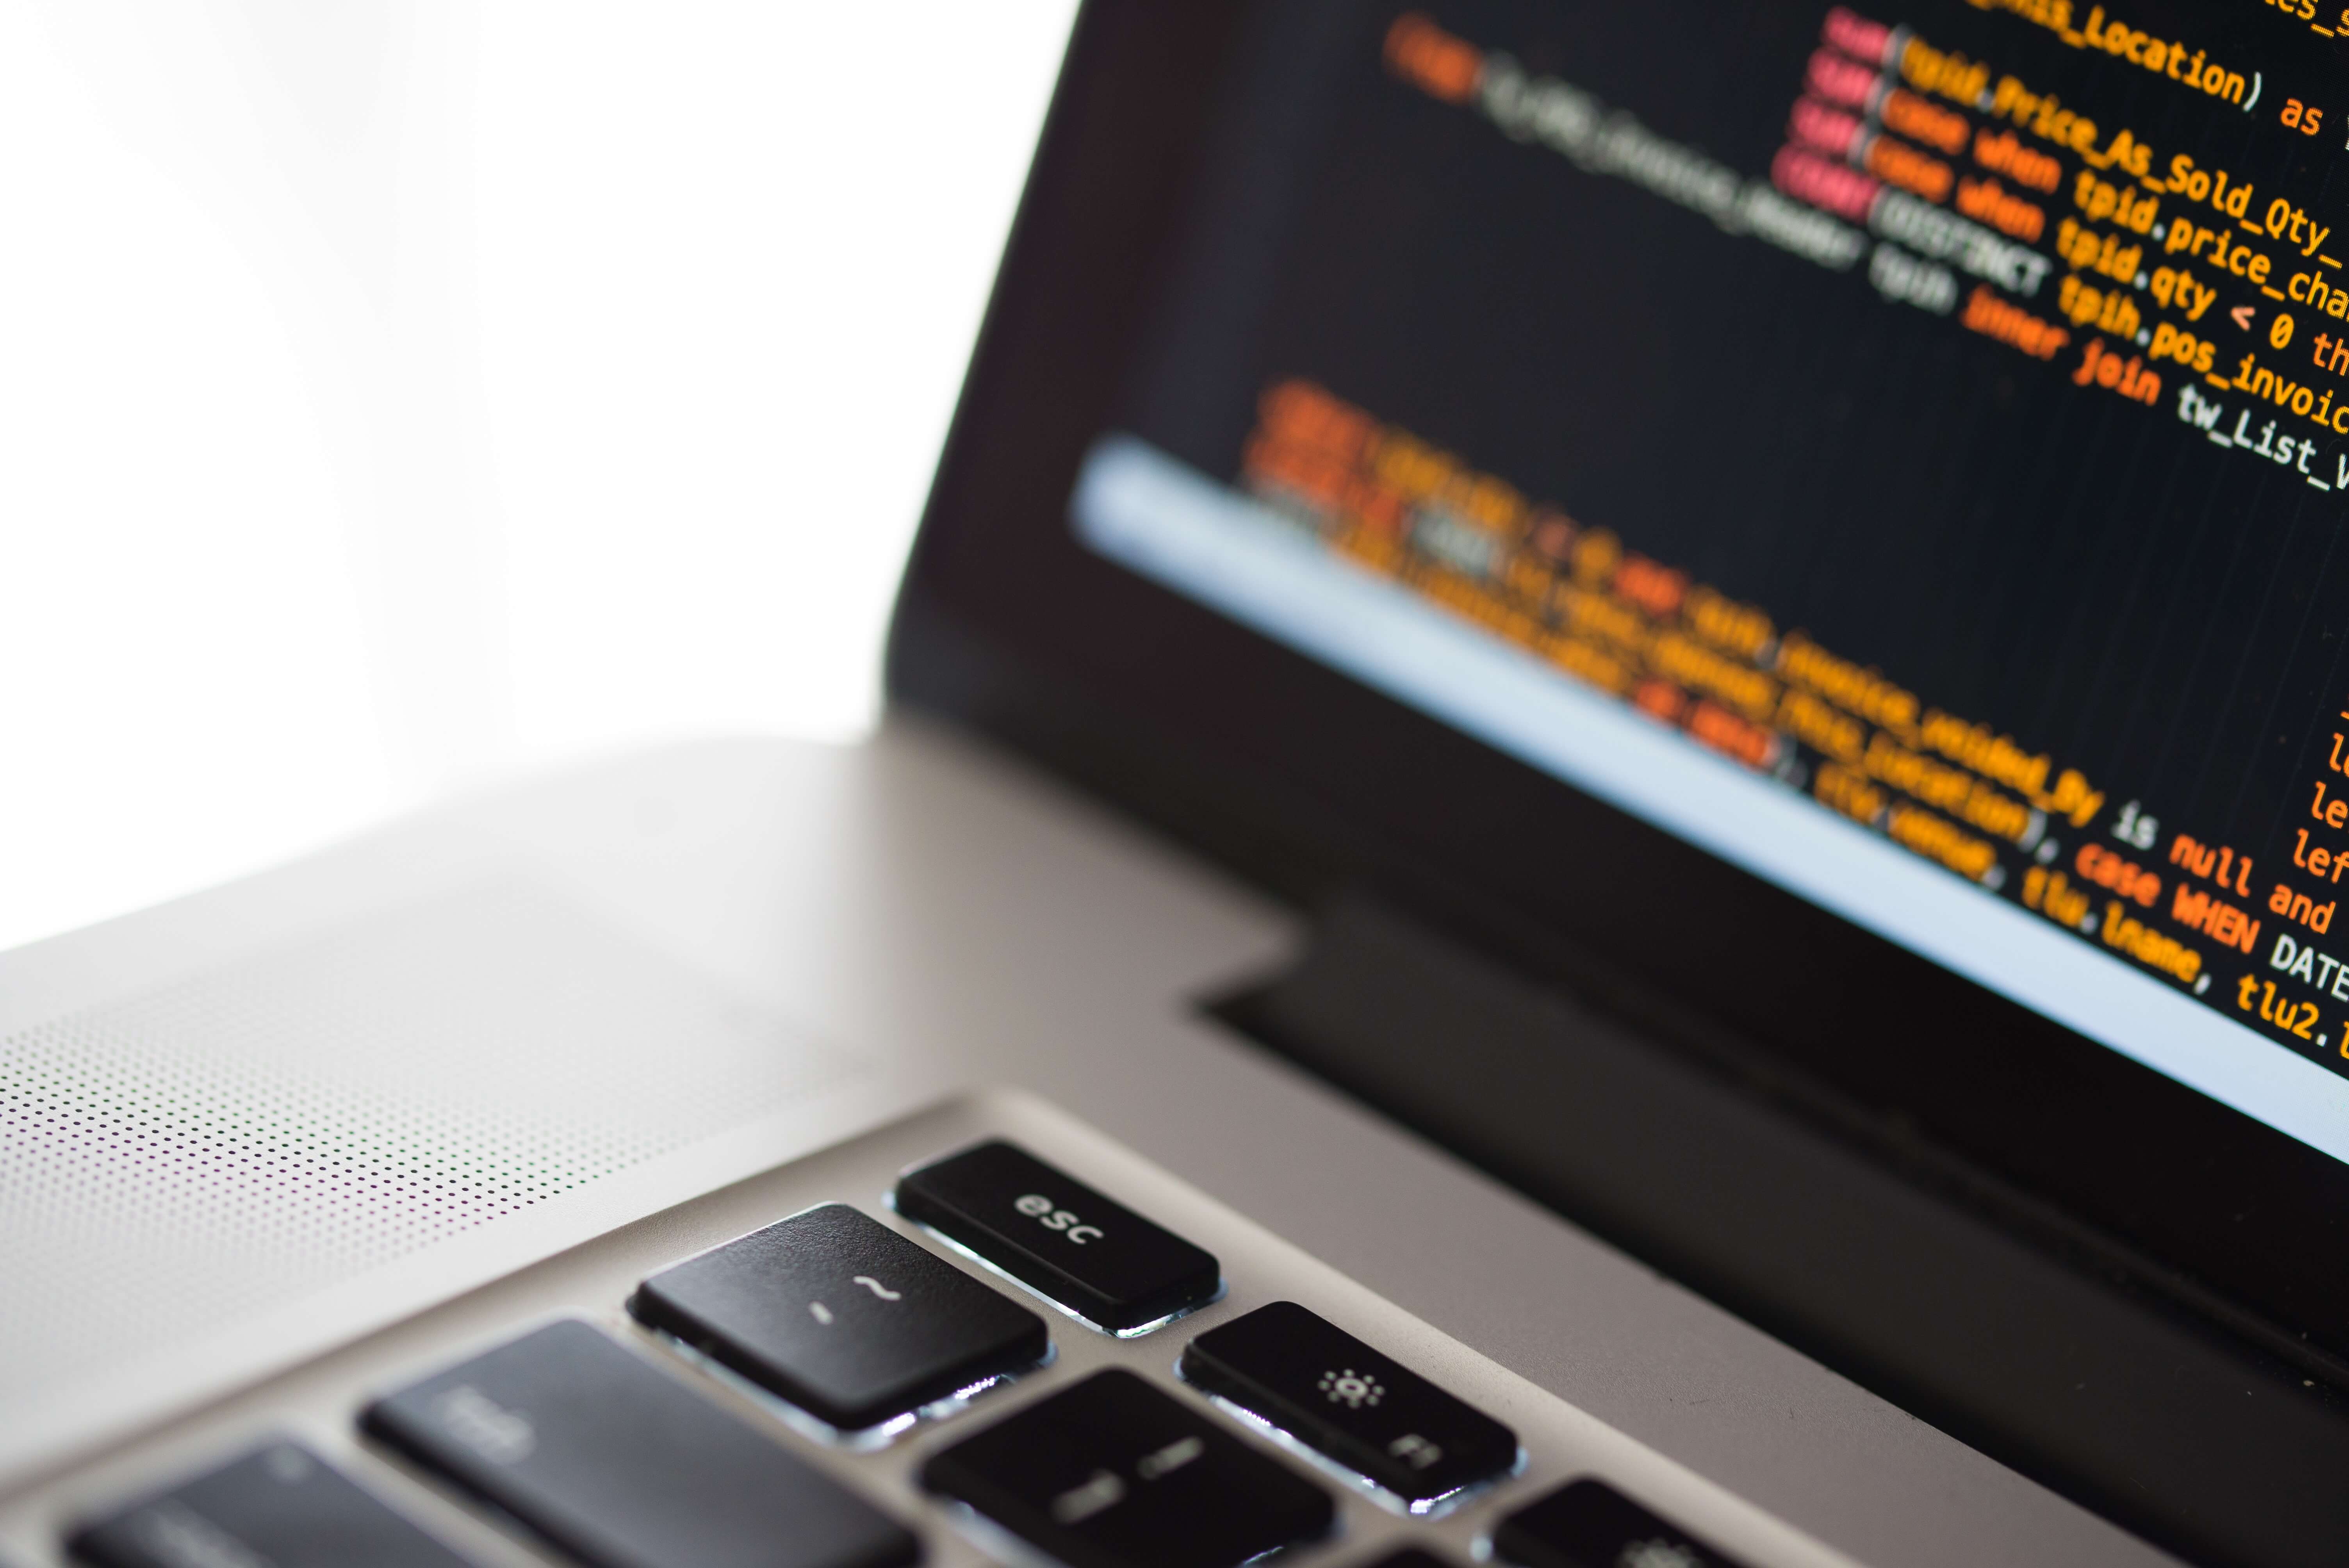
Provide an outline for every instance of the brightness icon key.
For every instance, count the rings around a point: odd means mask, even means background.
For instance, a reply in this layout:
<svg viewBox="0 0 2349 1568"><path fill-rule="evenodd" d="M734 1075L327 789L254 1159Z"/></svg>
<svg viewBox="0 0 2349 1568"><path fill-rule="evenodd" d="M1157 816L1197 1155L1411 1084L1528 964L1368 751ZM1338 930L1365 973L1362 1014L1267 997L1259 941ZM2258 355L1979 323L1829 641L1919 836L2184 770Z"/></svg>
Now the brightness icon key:
<svg viewBox="0 0 2349 1568"><path fill-rule="evenodd" d="M1341 1403L1353 1409L1376 1406L1383 1397L1384 1389L1375 1378L1357 1373L1351 1367L1326 1372L1315 1386L1333 1403Z"/></svg>
<svg viewBox="0 0 2349 1568"><path fill-rule="evenodd" d="M1513 1430L1299 1305L1285 1302L1269 1305L1194 1338L1185 1348L1178 1371L1185 1381L1369 1482L1375 1494L1412 1513L1432 1512L1466 1491L1513 1472L1518 1459L1518 1441Z"/></svg>

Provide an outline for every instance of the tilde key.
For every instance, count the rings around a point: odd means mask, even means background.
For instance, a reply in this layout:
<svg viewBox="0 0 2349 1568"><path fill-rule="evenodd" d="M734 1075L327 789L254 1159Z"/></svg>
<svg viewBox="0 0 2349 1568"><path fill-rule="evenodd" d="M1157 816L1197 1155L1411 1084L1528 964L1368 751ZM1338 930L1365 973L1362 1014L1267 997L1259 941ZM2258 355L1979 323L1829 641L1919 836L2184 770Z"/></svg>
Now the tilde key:
<svg viewBox="0 0 2349 1568"><path fill-rule="evenodd" d="M1037 1314L851 1206L834 1203L808 1210L654 1274L641 1284L627 1305L638 1321L676 1336L838 1429L864 1429L1005 1373L1035 1366L1050 1348L1046 1325Z"/></svg>

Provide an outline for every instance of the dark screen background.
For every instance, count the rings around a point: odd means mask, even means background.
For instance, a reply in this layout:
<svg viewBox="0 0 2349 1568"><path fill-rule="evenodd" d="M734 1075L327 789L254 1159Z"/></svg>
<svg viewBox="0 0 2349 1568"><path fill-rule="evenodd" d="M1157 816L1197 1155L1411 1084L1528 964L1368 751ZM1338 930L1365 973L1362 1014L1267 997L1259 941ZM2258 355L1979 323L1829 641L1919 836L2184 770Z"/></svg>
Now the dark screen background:
<svg viewBox="0 0 2349 1568"><path fill-rule="evenodd" d="M1265 386L1299 375L1738 598L1942 707L2084 769L2106 795L2106 819L2132 799L2162 823L2282 868L2348 694L2341 666L2349 559L2337 546L2345 498L2245 452L2220 449L2178 418L2174 363L2152 407L2070 382L2086 331L2047 364L1925 311L1879 298L1860 265L1833 273L1502 131L1480 112L1429 98L1385 70L1381 40L1401 6L1317 3L1280 8L1257 38L1188 249L1122 422L1205 471L1231 480ZM2156 149L2157 172L2178 151L2297 201L2323 223L2348 213L2335 124L2309 138L2277 124L2287 94L2348 109L2334 57L2299 19L2256 6L2135 6L2127 20L2263 73L2256 112L2202 98L2154 73L2073 47L2016 16L1954 3L1859 10L2014 74L2113 129L2126 125ZM1751 178L1766 174L1828 7L1486 4L1424 6L1444 29L1573 84ZM2242 350L2344 393L2349 384L2307 369L2308 343L2330 321L2300 309L2297 339L2282 354L2225 318L2238 289L2197 324L2228 374ZM2049 254L2079 160L2067 158L2038 251ZM2310 469L2329 479L2348 442L2330 438ZM2028 307L2053 318L2060 263ZM2349 253L2349 221L2325 248Z"/></svg>

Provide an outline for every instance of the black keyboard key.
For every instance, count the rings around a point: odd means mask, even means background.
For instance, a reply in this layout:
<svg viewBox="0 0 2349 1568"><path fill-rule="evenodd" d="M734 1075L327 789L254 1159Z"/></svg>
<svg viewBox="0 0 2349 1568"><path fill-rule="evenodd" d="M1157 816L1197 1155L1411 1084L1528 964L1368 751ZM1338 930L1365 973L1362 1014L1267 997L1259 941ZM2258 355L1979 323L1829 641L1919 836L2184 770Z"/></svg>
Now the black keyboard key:
<svg viewBox="0 0 2349 1568"><path fill-rule="evenodd" d="M831 1204L801 1213L651 1276L636 1291L628 1308L639 1321L669 1333L837 1429L865 1429L997 1376L1037 1365L1050 1347L1042 1318L849 1205Z"/></svg>
<svg viewBox="0 0 2349 1568"><path fill-rule="evenodd" d="M78 1531L67 1544L75 1558L100 1568L467 1568L461 1558L300 1445L280 1440Z"/></svg>
<svg viewBox="0 0 2349 1568"><path fill-rule="evenodd" d="M1008 1142L990 1141L904 1174L895 1191L898 1212L940 1233L1091 1325L1118 1335L1138 1334L1215 1298L1222 1286L1217 1259Z"/></svg>
<svg viewBox="0 0 2349 1568"><path fill-rule="evenodd" d="M1524 1568L1741 1568L1740 1562L1665 1521L1599 1481L1588 1479L1571 1482L1504 1519L1492 1536L1495 1556Z"/></svg>
<svg viewBox="0 0 2349 1568"><path fill-rule="evenodd" d="M593 1568L897 1568L919 1558L915 1537L757 1430L583 1322L554 1323L370 1405L362 1418L367 1431L509 1514Z"/></svg>
<svg viewBox="0 0 2349 1568"><path fill-rule="evenodd" d="M1186 1382L1239 1406L1423 1512L1450 1494L1509 1472L1517 1461L1518 1441L1514 1431L1299 1305L1284 1302L1269 1305L1192 1339L1183 1354L1179 1368Z"/></svg>
<svg viewBox="0 0 2349 1568"><path fill-rule="evenodd" d="M925 1487L965 1504L1068 1568L1231 1568L1268 1551L1327 1534L1335 1509L1326 1491L1247 1446L1204 1415L1125 1370L1102 1371L930 1458L920 1473Z"/></svg>
<svg viewBox="0 0 2349 1568"><path fill-rule="evenodd" d="M1453 1562L1419 1546L1406 1546L1365 1566L1365 1568L1456 1568ZM1655 1564L1652 1568L1669 1568L1664 1564Z"/></svg>

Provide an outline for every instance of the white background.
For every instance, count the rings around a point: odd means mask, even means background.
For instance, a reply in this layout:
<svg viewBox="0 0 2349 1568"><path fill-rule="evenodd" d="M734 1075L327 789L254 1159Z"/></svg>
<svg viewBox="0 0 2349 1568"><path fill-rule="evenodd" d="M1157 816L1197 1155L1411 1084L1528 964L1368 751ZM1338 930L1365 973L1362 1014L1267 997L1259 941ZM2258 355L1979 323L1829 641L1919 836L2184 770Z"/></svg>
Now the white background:
<svg viewBox="0 0 2349 1568"><path fill-rule="evenodd" d="M1064 44L1071 0L622 5L521 0L478 7L388 0L0 0L0 949L246 872L498 772L677 735L750 728L845 739L871 722L885 614Z"/></svg>

